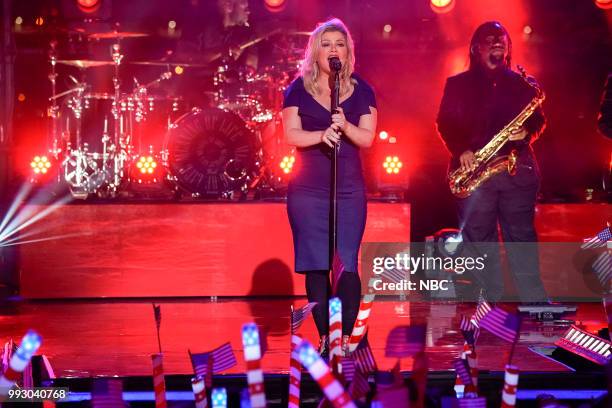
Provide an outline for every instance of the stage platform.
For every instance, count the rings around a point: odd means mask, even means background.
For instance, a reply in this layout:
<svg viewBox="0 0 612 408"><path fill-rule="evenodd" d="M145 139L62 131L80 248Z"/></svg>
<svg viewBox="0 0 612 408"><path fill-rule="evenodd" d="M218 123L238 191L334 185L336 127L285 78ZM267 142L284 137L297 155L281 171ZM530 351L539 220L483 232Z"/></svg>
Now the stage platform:
<svg viewBox="0 0 612 408"><path fill-rule="evenodd" d="M19 339L27 329L34 328L44 337L40 352L46 354L59 379L55 384L67 384L77 390L87 390L89 377L118 375L126 378L127 389L142 390L151 374L151 354L157 352L156 330L151 303L152 299L128 300L89 300L16 301L4 304L0 316L0 340ZM243 360L240 331L242 324L252 321L267 333L268 345L262 364L267 379L278 387L268 398L281 398L278 393L285 392L289 360L289 311L291 305L302 306L306 300L302 298L250 299L205 299L168 299L160 301L162 315L161 336L165 369L171 390L189 390L189 376L193 373L187 351L198 352L207 351L230 340L239 365L214 378L216 384L244 383L245 364ZM402 302L396 299L379 297L375 301L370 319L369 340L380 370L390 370L397 360L383 357L387 334L394 326L422 323L427 325L426 352L429 361L430 385L451 395L454 376L451 363L462 351L463 339L459 331L460 316L474 313L475 304L431 303ZM522 325L521 336L512 362L520 367L523 389L583 389L600 394L605 387L605 377L601 374L576 374L559 364L533 353L527 347L537 345L549 346L568 329L567 323L559 322L544 324L527 318ZM490 388L499 387L503 379L503 371L511 345L482 330L477 346L481 378ZM605 317L601 304L579 304L576 314L567 317L591 332L604 328ZM316 344L317 338L313 322L309 318L299 331L307 339ZM401 370L408 373L412 368L412 359L402 359ZM318 395L318 388L311 381L309 395ZM503 304L509 310L517 305Z"/></svg>
<svg viewBox="0 0 612 408"><path fill-rule="evenodd" d="M34 225L41 237L62 237L57 239L18 246L21 296L32 299L55 298L110 298L204 296L281 296L304 295L303 277L293 273L293 247L285 203L207 203L72 204L61 207ZM612 216L612 204L542 204L537 207L536 222L540 240L544 242L578 242L600 230ZM410 205L406 203L389 203L369 202L364 242L408 242L410 235ZM573 292L577 299L585 299L594 293L582 277L571 277L571 272L560 275L560 267L572 264L571 253L548 256L544 247L542 251L542 276L549 295L560 298ZM34 214L45 207L29 207ZM512 287L511 279L507 278L507 287Z"/></svg>
<svg viewBox="0 0 612 408"><path fill-rule="evenodd" d="M189 398L189 377L193 374L187 351L204 352L230 340L239 365L216 377L214 382L236 392L245 386L240 330L244 323L253 321L268 334L268 349L262 362L271 406L285 406L289 352L289 307L304 305L302 277L291 272L293 261L291 237L284 203L194 203L152 204L71 204L60 208L36 226L48 236L61 235L65 238L18 246L22 297L2 303L0 310L0 341L17 340L32 327L44 337L41 352L48 356L58 378L54 385L68 385L72 390L88 392L91 378L98 376L124 376L127 391L150 391L151 354L158 352L151 302L162 304L161 339L169 390ZM426 351L429 362L428 398L452 394L454 375L451 362L460 355L464 344L459 329L460 317L474 313L475 304L446 302L411 302L381 295L376 299L370 320L369 339L380 370L390 370L396 361L383 356L387 333L397 325L427 324ZM521 368L520 400L533 401L537 392L582 389L582 398L600 398L607 384L603 373L575 373L566 367L531 351L530 346L551 347L572 321L594 334L607 325L601 301L579 304L576 314L563 317L568 320L544 323L525 318L512 362ZM539 205L536 220L542 242L577 242L599 230L612 214L610 205ZM369 203L369 217L364 241L408 242L410 223L410 206L406 203ZM482 330L478 345L479 367L484 388L497 399L511 345ZM304 406L316 406L321 391L305 375ZM317 343L316 329L310 317L299 331L308 340ZM412 369L412 359L403 359L400 368L406 377ZM560 279L552 275L543 277L547 287ZM186 406L175 400L170 406ZM504 304L509 311L517 304Z"/></svg>
<svg viewBox="0 0 612 408"><path fill-rule="evenodd" d="M305 294L303 277L294 273L293 245L285 203L210 203L127 204L107 204L103 205L77 204L63 206L36 225L48 236L64 236L59 239L19 246L21 295L27 298L73 298L211 296L288 296ZM370 203L364 241L381 242L408 242L410 234L410 204ZM30 208L35 214L42 208Z"/></svg>

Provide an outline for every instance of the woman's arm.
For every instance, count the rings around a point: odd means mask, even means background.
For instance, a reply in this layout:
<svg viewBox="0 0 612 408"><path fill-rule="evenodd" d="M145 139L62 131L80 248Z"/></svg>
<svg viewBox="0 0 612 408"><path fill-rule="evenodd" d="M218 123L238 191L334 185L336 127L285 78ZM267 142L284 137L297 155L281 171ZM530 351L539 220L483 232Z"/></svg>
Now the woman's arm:
<svg viewBox="0 0 612 408"><path fill-rule="evenodd" d="M306 131L302 129L301 119L298 114L298 107L291 106L283 109L282 114L285 140L290 145L298 147L306 147L315 145L323 142L332 147L334 143L339 140L339 136L332 127L329 128L324 131Z"/></svg>
<svg viewBox="0 0 612 408"><path fill-rule="evenodd" d="M370 114L361 115L360 117L358 126L353 125L345 119L344 114L341 107L338 108L339 113L332 116L334 122L349 139L359 147L370 147L372 144L374 139L377 122L377 109L370 106Z"/></svg>

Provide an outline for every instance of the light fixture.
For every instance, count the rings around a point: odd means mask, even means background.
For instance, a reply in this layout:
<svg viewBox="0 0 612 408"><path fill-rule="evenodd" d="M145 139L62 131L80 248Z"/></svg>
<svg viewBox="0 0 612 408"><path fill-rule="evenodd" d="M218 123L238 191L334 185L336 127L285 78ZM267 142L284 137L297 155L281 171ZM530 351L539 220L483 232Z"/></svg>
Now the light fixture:
<svg viewBox="0 0 612 408"><path fill-rule="evenodd" d="M101 0L76 0L78 8L82 11L86 13L92 13L96 12L99 8L101 4Z"/></svg>
<svg viewBox="0 0 612 408"><path fill-rule="evenodd" d="M47 156L41 155L43 156L36 156L31 160L30 166L35 177L47 174L52 166L51 162Z"/></svg>
<svg viewBox="0 0 612 408"><path fill-rule="evenodd" d="M292 156L284 156L279 165L282 170L284 174L288 174L292 172L294 166L295 160L295 156L291 155Z"/></svg>
<svg viewBox="0 0 612 408"><path fill-rule="evenodd" d="M612 361L612 342L592 334L573 325L554 344L558 347L552 354L553 358L575 369L601 369Z"/></svg>
<svg viewBox="0 0 612 408"><path fill-rule="evenodd" d="M430 6L433 11L438 14L442 14L450 12L454 7L455 5L455 0L430 0Z"/></svg>
<svg viewBox="0 0 612 408"><path fill-rule="evenodd" d="M382 165L385 170L386 173L392 175L399 174L403 166L403 164L401 160L400 160L398 156L387 156L384 161Z"/></svg>
<svg viewBox="0 0 612 408"><path fill-rule="evenodd" d="M286 0L264 0L264 4L267 10L271 12L279 12L283 10L285 8L286 4Z"/></svg>
<svg viewBox="0 0 612 408"><path fill-rule="evenodd" d="M596 6L601 9L605 10L609 10L612 9L612 0L594 0Z"/></svg>
<svg viewBox="0 0 612 408"><path fill-rule="evenodd" d="M139 183L144 183L157 182L157 172L158 164L153 156L140 156L135 162L135 168L133 172L132 181Z"/></svg>
<svg viewBox="0 0 612 408"><path fill-rule="evenodd" d="M460 230L453 228L445 228L436 232L433 237L436 249L439 253L445 257L452 257L460 255L463 249L463 237Z"/></svg>

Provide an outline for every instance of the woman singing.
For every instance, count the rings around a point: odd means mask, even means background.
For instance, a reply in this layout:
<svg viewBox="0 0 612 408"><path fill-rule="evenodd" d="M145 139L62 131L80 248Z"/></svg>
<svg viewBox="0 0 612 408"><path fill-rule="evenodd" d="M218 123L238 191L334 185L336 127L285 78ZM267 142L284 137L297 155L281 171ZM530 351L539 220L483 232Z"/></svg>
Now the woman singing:
<svg viewBox="0 0 612 408"><path fill-rule="evenodd" d="M319 25L310 36L300 74L286 90L283 108L284 134L289 145L297 146L296 170L288 190L287 210L293 235L296 272L305 274L307 299L318 304L312 311L320 338L319 350L323 355L328 353L328 300L331 294L329 276L329 225L331 170L331 156L334 144L339 144L337 180L337 250L345 269L339 282L337 296L342 300L342 350L346 354L348 347L348 340L358 313L360 298L360 281L357 269L358 253L366 222L366 195L359 148L371 146L375 133L377 114L374 92L368 84L353 73L355 60L353 40L346 26L338 19L332 19ZM328 61L332 57L340 58L342 66L340 73L340 102L337 114L331 112L331 88L333 81Z"/></svg>

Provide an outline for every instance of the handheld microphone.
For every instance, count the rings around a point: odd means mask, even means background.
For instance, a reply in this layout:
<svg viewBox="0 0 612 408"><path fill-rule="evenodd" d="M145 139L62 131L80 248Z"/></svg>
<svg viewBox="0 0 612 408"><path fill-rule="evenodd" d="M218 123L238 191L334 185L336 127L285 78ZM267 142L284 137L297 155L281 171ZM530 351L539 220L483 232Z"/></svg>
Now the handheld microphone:
<svg viewBox="0 0 612 408"><path fill-rule="evenodd" d="M342 66L342 64L339 58L335 56L333 56L328 59L329 66L331 71L337 72L341 70Z"/></svg>

